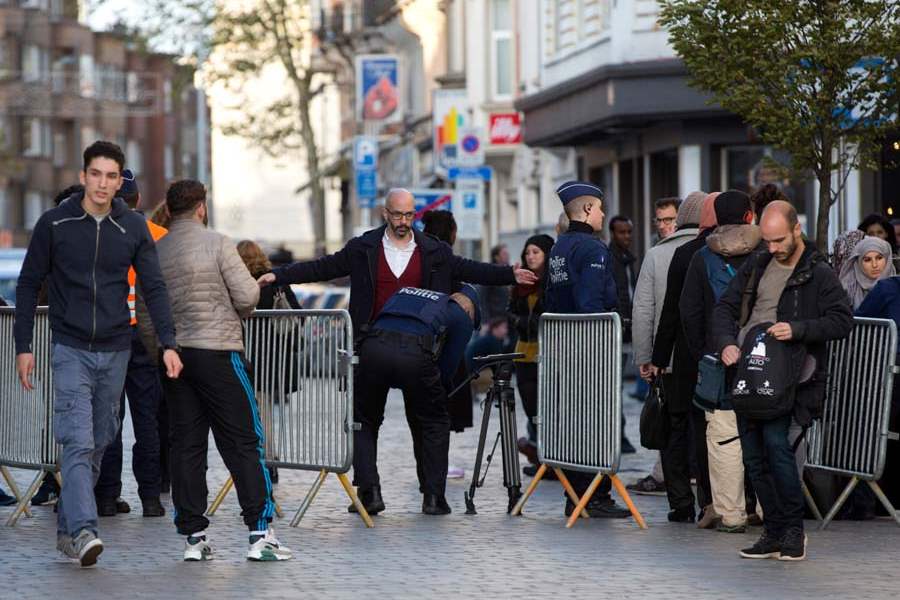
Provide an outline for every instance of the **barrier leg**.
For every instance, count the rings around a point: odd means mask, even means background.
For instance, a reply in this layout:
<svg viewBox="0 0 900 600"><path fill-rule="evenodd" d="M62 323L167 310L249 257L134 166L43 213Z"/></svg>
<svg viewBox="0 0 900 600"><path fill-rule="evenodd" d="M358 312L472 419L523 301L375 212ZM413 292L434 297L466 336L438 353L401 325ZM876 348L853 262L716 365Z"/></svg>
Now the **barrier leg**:
<svg viewBox="0 0 900 600"><path fill-rule="evenodd" d="M271 496L274 504L275 513L278 518L283 518L284 516L283 512L273 492Z"/></svg>
<svg viewBox="0 0 900 600"><path fill-rule="evenodd" d="M900 513L892 505L876 481L866 481L888 512L893 518L898 525L900 525Z"/></svg>
<svg viewBox="0 0 900 600"><path fill-rule="evenodd" d="M801 486L806 502L817 521L821 522L823 518L805 482L801 481Z"/></svg>
<svg viewBox="0 0 900 600"><path fill-rule="evenodd" d="M338 473L337 476L342 486L356 508L360 516L368 528L374 527L374 524L366 509L359 499L354 490L352 485L347 477L345 473Z"/></svg>
<svg viewBox="0 0 900 600"><path fill-rule="evenodd" d="M25 494L20 497L20 501L16 508L7 521L7 526L14 526L23 512L30 516L32 516L28 508L28 504L38 489L43 479L44 471L40 470L26 491Z"/></svg>
<svg viewBox="0 0 900 600"><path fill-rule="evenodd" d="M17 500L21 502L22 498L16 483L6 466L0 465L0 470L9 487L12 494ZM29 518L33 516L27 504L24 509L25 514Z"/></svg>
<svg viewBox="0 0 900 600"><path fill-rule="evenodd" d="M571 501L576 505L580 502L580 499L569 481L562 470L562 469L554 467L554 471L557 477ZM587 519L589 516L586 510L582 510L581 517Z"/></svg>
<svg viewBox="0 0 900 600"><path fill-rule="evenodd" d="M524 506L529 498L536 489L540 481L543 477L547 470L547 466L545 464L541 464L538 470L530 483L527 487L524 494L520 498L514 507L510 514L513 516L517 516L521 515Z"/></svg>
<svg viewBox="0 0 900 600"><path fill-rule="evenodd" d="M641 529L647 529L647 525L642 516L632 501L626 489L617 476L614 474L610 476L613 486L621 497L630 511L633 517Z"/></svg>
<svg viewBox="0 0 900 600"><path fill-rule="evenodd" d="M577 503L573 511L566 524L566 528L571 528L585 510L588 503L602 480L604 475L601 473L597 473L585 493Z"/></svg>
<svg viewBox="0 0 900 600"><path fill-rule="evenodd" d="M300 521L303 517L321 488L327 476L327 471L320 470L315 481L306 495L296 513L290 524L291 527L297 527Z"/></svg>
<svg viewBox="0 0 900 600"><path fill-rule="evenodd" d="M848 484L838 498L834 505L825 517L820 527L820 530L824 530L837 514L840 509L846 501L850 494L860 480L855 476L853 476Z"/></svg>
<svg viewBox="0 0 900 600"><path fill-rule="evenodd" d="M233 486L233 479L229 474L229 476L212 503L209 507L206 513L206 516L213 516Z"/></svg>

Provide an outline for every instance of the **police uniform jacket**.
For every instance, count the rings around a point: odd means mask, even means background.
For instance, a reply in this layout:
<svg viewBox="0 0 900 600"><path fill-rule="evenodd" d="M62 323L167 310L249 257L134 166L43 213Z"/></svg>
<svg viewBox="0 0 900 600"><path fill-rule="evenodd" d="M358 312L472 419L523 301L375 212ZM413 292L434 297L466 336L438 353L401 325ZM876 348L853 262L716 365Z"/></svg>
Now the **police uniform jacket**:
<svg viewBox="0 0 900 600"><path fill-rule="evenodd" d="M449 295L424 289L404 287L390 297L371 327L375 331L382 330L395 331L422 338L422 342L432 347L438 346L437 341L442 338L440 354L437 358L443 384L449 391L453 376L463 356L466 346L472 335L474 324L462 307L450 299Z"/></svg>
<svg viewBox="0 0 900 600"><path fill-rule="evenodd" d="M559 236L551 251L548 263L547 288L545 294L546 311L557 313L597 313L613 311L617 306L617 290L610 267L610 253L605 243L593 237L593 229L585 223L572 221L568 230Z"/></svg>

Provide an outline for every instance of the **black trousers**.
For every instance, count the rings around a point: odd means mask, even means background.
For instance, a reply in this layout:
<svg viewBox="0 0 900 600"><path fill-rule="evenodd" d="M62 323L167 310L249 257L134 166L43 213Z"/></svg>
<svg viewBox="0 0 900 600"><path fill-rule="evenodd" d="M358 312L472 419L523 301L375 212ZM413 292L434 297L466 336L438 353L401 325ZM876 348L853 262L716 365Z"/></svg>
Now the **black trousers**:
<svg viewBox="0 0 900 600"><path fill-rule="evenodd" d="M169 409L170 430L172 499L176 510L175 523L180 534L187 535L204 530L210 521L204 516L207 507L208 493L206 479L209 430L212 429L216 445L234 481L244 521L250 530L265 530L275 514L271 483L265 461L263 429L253 389L252 370L242 352L185 348L180 352L184 368L179 379L173 380L161 375Z"/></svg>
<svg viewBox="0 0 900 600"><path fill-rule="evenodd" d="M523 409L527 417L527 433L529 441L536 446L537 440L537 430L533 420L537 413L538 389L538 363L516 362L515 365L517 388L521 397Z"/></svg>
<svg viewBox="0 0 900 600"><path fill-rule="evenodd" d="M403 393L407 421L411 431L418 478L421 492L442 496L445 492L448 461L450 421L447 410L446 391L441 382L440 373L431 348L417 337L402 333L376 329L362 341L359 352L360 359L354 384L354 404L355 418L362 426L354 435L354 483L362 490L381 484L377 468L377 443L379 430L383 422L386 400L389 389L398 387Z"/></svg>
<svg viewBox="0 0 900 600"><path fill-rule="evenodd" d="M124 388L120 401L120 427L115 440L107 448L102 458L100 475L95 487L95 494L98 500L118 498L121 494L123 457L122 429L125 413L125 399L127 395L135 441L132 454L132 470L138 485L138 493L141 498L154 498L160 495L161 474L160 451L160 437L157 417L162 393L158 370L148 353L135 327L132 332L131 357L128 364Z"/></svg>

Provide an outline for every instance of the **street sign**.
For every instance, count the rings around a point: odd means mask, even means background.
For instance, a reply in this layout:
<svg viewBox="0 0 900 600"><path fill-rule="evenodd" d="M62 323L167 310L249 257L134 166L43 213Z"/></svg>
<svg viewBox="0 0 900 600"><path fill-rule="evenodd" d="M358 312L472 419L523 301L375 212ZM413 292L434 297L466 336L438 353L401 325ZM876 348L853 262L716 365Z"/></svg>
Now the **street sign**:
<svg viewBox="0 0 900 600"><path fill-rule="evenodd" d="M453 189L435 189L426 188L422 189L410 189L409 192L413 195L416 214L414 225L417 229L422 230L424 226L421 221L421 217L430 210L451 210L455 193Z"/></svg>
<svg viewBox="0 0 900 600"><path fill-rule="evenodd" d="M484 144L482 143L483 135L483 129L478 127L465 127L460 130L458 143L457 156L455 164L449 166L471 167L475 167L483 165L485 161Z"/></svg>
<svg viewBox="0 0 900 600"><path fill-rule="evenodd" d="M376 169L378 160L378 140L373 136L357 136L354 140L353 165L355 169L363 168Z"/></svg>
<svg viewBox="0 0 900 600"><path fill-rule="evenodd" d="M378 155L379 151L377 138L370 136L357 136L354 140L353 153L354 179L357 202L360 208L370 208L374 207L378 193L377 180Z"/></svg>
<svg viewBox="0 0 900 600"><path fill-rule="evenodd" d="M483 240L484 200L484 181L480 178L464 178L456 180L457 201L452 208L457 225L457 238L461 240Z"/></svg>
<svg viewBox="0 0 900 600"><path fill-rule="evenodd" d="M493 169L488 166L481 166L477 167L451 167L448 171L448 179L452 181L459 179L480 179L486 181L490 181L492 178Z"/></svg>

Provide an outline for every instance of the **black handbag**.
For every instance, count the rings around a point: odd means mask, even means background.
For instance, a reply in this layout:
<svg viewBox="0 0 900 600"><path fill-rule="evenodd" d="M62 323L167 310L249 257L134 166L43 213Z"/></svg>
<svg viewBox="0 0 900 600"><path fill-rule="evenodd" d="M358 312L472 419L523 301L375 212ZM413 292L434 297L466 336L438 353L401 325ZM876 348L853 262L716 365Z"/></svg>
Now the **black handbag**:
<svg viewBox="0 0 900 600"><path fill-rule="evenodd" d="M655 378L651 383L640 417L640 440L643 447L652 450L663 450L667 444L669 435L669 424L668 411L665 400L661 378Z"/></svg>

